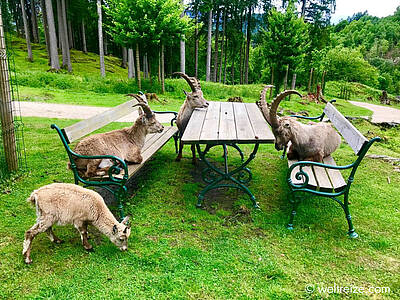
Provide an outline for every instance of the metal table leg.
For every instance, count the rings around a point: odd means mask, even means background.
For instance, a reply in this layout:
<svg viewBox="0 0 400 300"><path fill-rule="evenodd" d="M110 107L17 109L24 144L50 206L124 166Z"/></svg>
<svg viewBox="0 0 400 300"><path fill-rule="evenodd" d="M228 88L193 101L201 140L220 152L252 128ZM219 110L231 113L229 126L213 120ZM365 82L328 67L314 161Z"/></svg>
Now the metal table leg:
<svg viewBox="0 0 400 300"><path fill-rule="evenodd" d="M258 204L255 197L246 185L246 184L250 182L252 178L252 173L246 166L254 159L259 147L259 143L256 143L252 152L247 160L244 160L244 155L240 148L235 144L218 144L206 145L205 150L201 152L200 144L196 144L196 148L200 158L206 165L206 167L202 172L202 178L208 185L199 193L197 207L201 207L205 194L209 191L218 188L226 187L239 189L248 194L255 208L259 208ZM223 145L224 155L223 153L224 161L224 169L222 170L213 165L206 157L206 155L211 148L219 145ZM237 168L229 172L228 162L227 145L237 150L241 156L242 164ZM221 183L224 181L229 181L233 183Z"/></svg>

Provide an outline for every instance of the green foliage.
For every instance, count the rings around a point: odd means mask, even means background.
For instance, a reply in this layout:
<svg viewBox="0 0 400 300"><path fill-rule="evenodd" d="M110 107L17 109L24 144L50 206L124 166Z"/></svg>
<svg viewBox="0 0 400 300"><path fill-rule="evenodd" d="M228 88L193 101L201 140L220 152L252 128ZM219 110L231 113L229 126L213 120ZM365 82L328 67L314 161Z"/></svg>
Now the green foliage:
<svg viewBox="0 0 400 300"><path fill-rule="evenodd" d="M338 46L328 51L324 60L324 65L326 70L329 74L329 78L333 80L341 80L358 82L373 86L377 85L378 81L378 70L374 67L369 64L363 57L359 49L353 49L347 48L340 46Z"/></svg>
<svg viewBox="0 0 400 300"><path fill-rule="evenodd" d="M157 44L161 41L165 44L170 44L179 40L188 28L188 17L180 18L183 8L179 0L155 0L151 1L145 0L112 0L107 2L109 6L105 7L106 14L113 20L108 28L108 31L117 43L128 48L133 48L138 42L149 47L152 45Z"/></svg>
<svg viewBox="0 0 400 300"><path fill-rule="evenodd" d="M298 18L295 12L295 8L293 4L289 4L287 10L283 13L273 9L269 12L268 21L269 27L263 31L263 40L262 45L263 49L262 53L265 60L264 68L270 66L274 67L275 85L279 88L282 84L287 64L292 68L295 68L300 64L304 58L305 52L307 48L308 36L307 25L302 18Z"/></svg>

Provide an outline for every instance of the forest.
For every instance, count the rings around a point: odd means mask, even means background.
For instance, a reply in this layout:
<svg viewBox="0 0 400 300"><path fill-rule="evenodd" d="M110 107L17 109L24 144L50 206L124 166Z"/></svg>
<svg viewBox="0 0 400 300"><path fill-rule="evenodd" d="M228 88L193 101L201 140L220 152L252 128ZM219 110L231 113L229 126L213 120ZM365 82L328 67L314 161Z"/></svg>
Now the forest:
<svg viewBox="0 0 400 300"><path fill-rule="evenodd" d="M370 16L367 11L357 13L335 25L331 25L331 17L336 5L336 0L263 1L247 0L193 0L189 1L169 0L96 0L10 0L1 2L3 21L8 32L25 38L27 43L27 60L33 61L31 43L46 44L49 61L49 69L53 71L64 69L69 73L75 70L70 58L70 48L108 56L120 57L123 68L128 68L128 78L134 78L141 86L141 80L152 80L157 77L164 89L164 78L179 70L204 80L227 84L272 83L280 89L295 81L297 86L308 86L309 91L328 81L358 82L394 94L400 94L400 7L390 16L382 18ZM106 76L103 58L100 68L101 76ZM59 50L62 55L61 66L55 58Z"/></svg>

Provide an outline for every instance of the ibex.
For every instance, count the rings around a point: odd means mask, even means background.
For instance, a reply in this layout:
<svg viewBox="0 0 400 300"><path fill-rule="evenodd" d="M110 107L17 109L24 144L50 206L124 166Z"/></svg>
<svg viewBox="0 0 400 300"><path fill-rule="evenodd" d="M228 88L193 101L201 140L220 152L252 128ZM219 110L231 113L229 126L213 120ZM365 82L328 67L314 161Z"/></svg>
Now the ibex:
<svg viewBox="0 0 400 300"><path fill-rule="evenodd" d="M24 258L25 263L29 264L33 262L30 256L32 241L39 233L46 232L51 241L58 244L63 242L53 233L52 226L55 224L61 225L72 224L80 233L83 246L87 251L92 251L92 245L88 243L87 228L89 224L95 226L100 232L104 234L122 251L127 250L128 244L128 240L131 230L128 225L129 217L125 217L121 223L117 221L104 202L103 198L97 193L93 191L74 184L58 183L54 183L42 187L32 193L27 201L35 205L36 209L37 221L30 229L26 231L22 254Z"/></svg>
<svg viewBox="0 0 400 300"><path fill-rule="evenodd" d="M302 97L300 93L294 90L287 90L279 94L274 100L269 110L265 100L265 96L268 89L272 87L271 85L265 87L261 93L259 102L257 103L265 118L272 128L273 133L275 137L275 148L279 151L288 146L289 140L291 144L287 155L288 159L294 159L319 162L322 162L323 158L329 155L337 149L341 142L341 136L334 130L330 124L324 123L320 123L304 124L298 121L293 117L288 116L280 117L277 116L277 109L281 101L287 96L291 94L295 94Z"/></svg>
<svg viewBox="0 0 400 300"><path fill-rule="evenodd" d="M184 90L183 91L186 96L186 98L178 113L176 123L179 130L179 135L181 139L191 116L195 108L207 108L209 104L204 98L203 93L201 89L200 83L198 79L194 77L190 77L182 72L177 72L172 75L178 75L185 79L189 85L192 92L189 93ZM176 161L180 161L182 157L182 153L183 145L181 140L180 140L178 156L177 155ZM195 146L193 145L191 146L192 154L192 163L195 164L196 160Z"/></svg>
<svg viewBox="0 0 400 300"><path fill-rule="evenodd" d="M100 155L113 155L125 160L128 163L141 163L143 159L141 155L141 151L145 142L146 135L152 133L162 132L164 128L156 119L155 115L150 108L138 94L133 96L139 101L135 106L140 106L141 109L140 114L133 126L109 132L96 134L83 139L76 146L74 150L76 153L87 156ZM108 159L76 159L76 165L79 171L85 170L84 177L91 177L105 174L113 163Z"/></svg>

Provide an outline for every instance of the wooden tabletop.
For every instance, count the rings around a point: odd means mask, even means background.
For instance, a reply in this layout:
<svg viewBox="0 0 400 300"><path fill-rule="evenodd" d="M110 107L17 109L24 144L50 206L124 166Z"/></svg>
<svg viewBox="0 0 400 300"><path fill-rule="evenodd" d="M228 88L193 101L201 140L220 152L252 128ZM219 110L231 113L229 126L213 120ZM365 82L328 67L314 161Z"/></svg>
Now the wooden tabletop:
<svg viewBox="0 0 400 300"><path fill-rule="evenodd" d="M188 144L201 144L230 143L246 144L261 143L274 143L274 136L268 124L264 118L261 112L255 103L212 102L209 102L208 109L195 109L193 112L182 138L182 142Z"/></svg>

